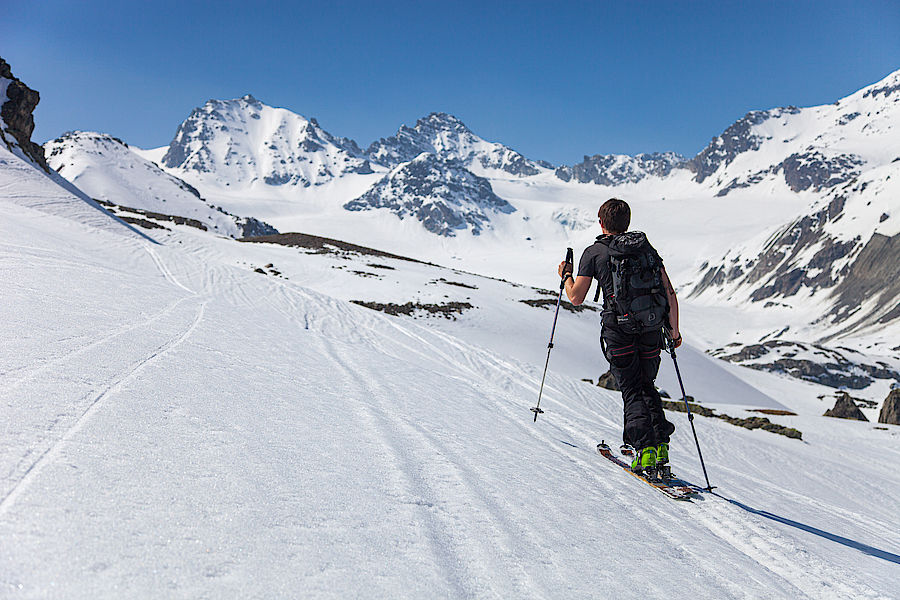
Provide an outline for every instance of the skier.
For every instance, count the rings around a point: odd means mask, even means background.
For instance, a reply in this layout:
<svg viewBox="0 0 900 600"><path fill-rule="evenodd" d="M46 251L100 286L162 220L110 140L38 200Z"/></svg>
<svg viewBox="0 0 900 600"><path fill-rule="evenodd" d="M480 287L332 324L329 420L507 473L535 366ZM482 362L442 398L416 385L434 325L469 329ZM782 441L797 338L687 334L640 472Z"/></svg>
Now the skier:
<svg viewBox="0 0 900 600"><path fill-rule="evenodd" d="M582 305L594 279L599 280L595 301L603 294L603 309L601 315L601 346L622 394L624 406L624 428L623 441L636 451L631 469L654 478L659 470L668 474L668 442L675 428L665 417L660 396L654 384L660 364L660 351L664 346L662 327L667 327L676 347L681 344L676 294L663 266L661 258L642 232L628 231L631 215L630 206L622 199L612 198L601 206L598 213L602 234L583 252L575 278L566 262L559 263L558 273L564 280L566 294L573 305Z"/></svg>

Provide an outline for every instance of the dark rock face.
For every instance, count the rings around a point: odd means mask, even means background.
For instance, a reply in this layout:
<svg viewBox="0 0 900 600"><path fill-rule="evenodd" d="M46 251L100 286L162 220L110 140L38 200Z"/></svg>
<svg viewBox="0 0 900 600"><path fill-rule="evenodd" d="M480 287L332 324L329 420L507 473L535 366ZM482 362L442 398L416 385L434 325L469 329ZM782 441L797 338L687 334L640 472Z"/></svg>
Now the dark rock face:
<svg viewBox="0 0 900 600"><path fill-rule="evenodd" d="M762 142L762 138L752 133L752 127L772 118L777 118L785 114L797 114L801 109L792 106L783 108L778 108L767 111L751 111L726 129L720 136L714 137L708 146L696 156L685 164L695 175L695 181L701 183L721 166L729 164L741 153L758 149Z"/></svg>
<svg viewBox="0 0 900 600"><path fill-rule="evenodd" d="M733 190L737 189L750 187L760 182L768 175L772 172L771 168L753 174L746 178L736 178L731 181L716 193L716 197L723 197Z"/></svg>
<svg viewBox="0 0 900 600"><path fill-rule="evenodd" d="M846 258L859 251L862 245L859 237L843 241L836 239L824 231L826 225L835 222L843 216L845 197L836 194L828 205L813 214L802 217L786 227L769 241L758 256L738 264L721 264L709 266L698 283L691 291L691 295L696 295L711 287L718 287L740 278L743 284L752 285L758 282L765 282L750 295L753 302L770 299L775 296L790 297L805 287L812 290L835 287L851 268L846 266L839 270L833 265L835 261ZM812 257L802 263L801 254L809 255L810 248L814 251Z"/></svg>
<svg viewBox="0 0 900 600"><path fill-rule="evenodd" d="M34 127L33 112L40 100L40 96L38 92L29 88L12 74L10 65L0 57L0 79L10 79L6 92L6 98L1 98L0 117L5 125L5 132L12 136L24 153L49 173L49 168L45 160L43 148L30 140Z"/></svg>
<svg viewBox="0 0 900 600"><path fill-rule="evenodd" d="M898 83L889 83L879 88L875 88L867 91L862 97L866 98L870 97L875 98L883 94L887 98L896 92L900 92L900 82L895 77L894 81Z"/></svg>
<svg viewBox="0 0 900 600"><path fill-rule="evenodd" d="M885 400L879 415L878 422L887 424L900 425L900 389L893 389L889 394Z"/></svg>
<svg viewBox="0 0 900 600"><path fill-rule="evenodd" d="M785 181L794 192L803 191L809 189L816 191L835 186L856 178L861 171L857 168L864 163L859 157L853 155L841 154L833 156L827 156L816 150L809 150L803 154L795 153L786 158L776 169L783 171Z"/></svg>
<svg viewBox="0 0 900 600"><path fill-rule="evenodd" d="M859 117L862 114L858 112L853 112L841 116L837 123L840 125L845 125Z"/></svg>
<svg viewBox="0 0 900 600"><path fill-rule="evenodd" d="M241 228L241 236L244 238L250 238L269 235L275 235L279 234L277 229L265 222L252 217L246 217L238 220L238 224Z"/></svg>
<svg viewBox="0 0 900 600"><path fill-rule="evenodd" d="M357 211L387 208L402 219L410 216L419 220L427 230L440 236L453 237L457 230L471 228L473 235L477 235L490 224L490 214L515 212L514 207L494 193L488 180L470 173L457 159L442 159L433 154L423 154L414 160L391 172L360 197L345 204L345 210Z"/></svg>
<svg viewBox="0 0 900 600"><path fill-rule="evenodd" d="M597 386L605 388L611 390L616 391L620 391L620 389L615 378L610 371L608 371L600 376L598 380Z"/></svg>
<svg viewBox="0 0 900 600"><path fill-rule="evenodd" d="M567 182L573 180L583 183L593 183L601 185L613 186L625 183L635 183L649 176L665 177L674 169L683 167L686 159L682 156L673 152L664 153L639 154L633 157L617 155L603 155L585 156L583 161L573 166L560 166L555 173L558 178Z"/></svg>
<svg viewBox="0 0 900 600"><path fill-rule="evenodd" d="M900 233L890 237L874 233L847 271L839 285L835 286L834 295L837 301L828 316L836 323L860 309L864 302L877 299L871 313L875 322L886 323L900 316L900 277L898 277L897 266L900 262Z"/></svg>
<svg viewBox="0 0 900 600"><path fill-rule="evenodd" d="M825 411L824 416L863 421L869 421L852 400L848 394L843 393L839 395L833 408Z"/></svg>

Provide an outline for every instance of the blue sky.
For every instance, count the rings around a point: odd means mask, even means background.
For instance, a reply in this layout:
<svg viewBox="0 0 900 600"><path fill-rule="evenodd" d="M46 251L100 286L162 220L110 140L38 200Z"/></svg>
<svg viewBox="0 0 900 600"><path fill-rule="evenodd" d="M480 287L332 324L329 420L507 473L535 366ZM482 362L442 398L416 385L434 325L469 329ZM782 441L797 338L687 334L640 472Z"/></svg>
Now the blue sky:
<svg viewBox="0 0 900 600"><path fill-rule="evenodd" d="M363 146L432 111L450 111L485 139L502 142L532 158L571 164L588 154L674 150L691 156L746 111L790 104L805 106L829 103L900 69L900 1L658 2L428 2L188 2L89 2L43 0L7 4L0 19L0 52L20 78L42 95L34 138L41 143L71 129L106 131L142 148L166 145L190 110L211 98L231 98L250 93L265 102L316 118L331 133L354 138Z"/></svg>

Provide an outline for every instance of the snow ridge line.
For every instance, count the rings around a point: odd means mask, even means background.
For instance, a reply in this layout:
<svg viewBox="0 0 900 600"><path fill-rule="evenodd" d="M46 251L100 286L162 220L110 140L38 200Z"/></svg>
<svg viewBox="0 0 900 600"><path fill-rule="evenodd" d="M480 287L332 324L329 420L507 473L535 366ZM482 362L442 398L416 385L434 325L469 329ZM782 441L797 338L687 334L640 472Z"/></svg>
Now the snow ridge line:
<svg viewBox="0 0 900 600"><path fill-rule="evenodd" d="M101 407L107 398L120 389L126 383L138 375L143 369L181 344L192 334L203 318L208 301L204 301L200 305L198 313L191 325L179 336L165 343L126 372L124 376L110 385L92 401L75 423L63 434L61 438L42 453L26 471L0 502L0 516L4 515L12 506L21 494L24 493L45 466L57 458L64 444L75 436Z"/></svg>

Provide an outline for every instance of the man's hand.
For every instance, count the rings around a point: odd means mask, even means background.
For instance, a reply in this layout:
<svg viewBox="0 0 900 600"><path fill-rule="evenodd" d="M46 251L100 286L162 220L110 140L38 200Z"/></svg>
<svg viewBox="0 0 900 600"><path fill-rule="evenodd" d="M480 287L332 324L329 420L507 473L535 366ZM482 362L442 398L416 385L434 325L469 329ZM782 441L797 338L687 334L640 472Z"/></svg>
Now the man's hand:
<svg viewBox="0 0 900 600"><path fill-rule="evenodd" d="M560 278L564 278L566 273L572 274L572 265L564 261L559 264L558 270L558 274Z"/></svg>
<svg viewBox="0 0 900 600"><path fill-rule="evenodd" d="M665 326L665 332L666 336L672 340L672 344L674 348L678 348L682 343L682 337L678 331L674 330L669 326Z"/></svg>

